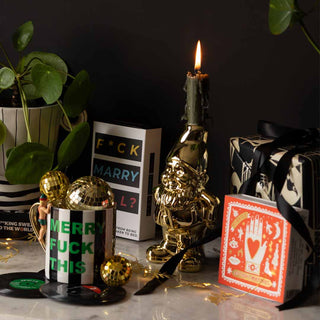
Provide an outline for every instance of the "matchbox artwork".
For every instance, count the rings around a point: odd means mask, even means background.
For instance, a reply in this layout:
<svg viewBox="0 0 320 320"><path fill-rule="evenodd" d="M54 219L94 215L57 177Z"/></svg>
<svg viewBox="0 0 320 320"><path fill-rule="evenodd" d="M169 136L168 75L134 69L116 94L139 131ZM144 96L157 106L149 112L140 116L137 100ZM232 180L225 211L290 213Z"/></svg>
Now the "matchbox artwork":
<svg viewBox="0 0 320 320"><path fill-rule="evenodd" d="M307 256L306 246L304 241L278 211L274 202L244 195L225 196L223 225L219 274L219 282L232 287L279 302L283 302L291 298L301 290L303 285L304 263ZM308 216L308 210L298 209L305 222Z"/></svg>

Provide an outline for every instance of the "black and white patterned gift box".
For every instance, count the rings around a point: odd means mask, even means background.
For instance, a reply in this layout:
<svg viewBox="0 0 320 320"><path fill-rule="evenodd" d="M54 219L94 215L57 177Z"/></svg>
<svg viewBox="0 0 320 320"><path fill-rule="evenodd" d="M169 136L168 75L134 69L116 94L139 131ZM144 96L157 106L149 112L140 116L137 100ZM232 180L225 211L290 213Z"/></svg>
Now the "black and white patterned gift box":
<svg viewBox="0 0 320 320"><path fill-rule="evenodd" d="M315 147L310 151L295 155L292 159L289 171L284 185L281 194L286 201L292 206L308 209L310 214L309 226L314 229L320 229L320 201L319 197L320 185L320 147ZM239 193L240 188L243 183L250 178L254 153L257 147L263 144L271 142L273 140L257 135L256 136L240 137L234 137L230 138L230 158L232 171L231 178L231 193ZM272 180L277 165L282 157L291 148L291 146L274 149L269 160L260 174L260 179L256 185L255 196L273 201L275 200L274 191Z"/></svg>
<svg viewBox="0 0 320 320"><path fill-rule="evenodd" d="M309 225L315 249L315 251L308 261L305 273L305 282L308 283L316 277L320 278L320 272L319 268L320 260L320 245L319 241L320 237L320 146L315 144L312 148L305 152L295 154L291 161L289 169L287 173L285 182L281 191L281 196L285 199L287 203L293 206L309 210ZM231 174L231 193L239 193L241 187L251 176L254 155L257 148L264 144L270 143L274 140L258 135L244 137L234 137L230 138L230 160L232 173ZM288 151L293 149L294 146L278 147L272 151L269 159L260 171L260 176L255 187L255 196L265 199L275 201L275 192L273 183L273 179L276 168L280 160Z"/></svg>

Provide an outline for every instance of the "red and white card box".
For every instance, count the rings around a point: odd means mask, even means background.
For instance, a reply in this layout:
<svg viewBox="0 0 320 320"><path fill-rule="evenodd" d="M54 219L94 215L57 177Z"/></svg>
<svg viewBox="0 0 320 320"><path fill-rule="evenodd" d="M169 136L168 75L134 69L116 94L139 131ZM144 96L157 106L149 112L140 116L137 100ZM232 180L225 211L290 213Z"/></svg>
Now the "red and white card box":
<svg viewBox="0 0 320 320"><path fill-rule="evenodd" d="M275 202L245 195L226 195L225 197L219 275L219 283L242 290L274 301L285 302L302 290L304 274L304 264L307 257L307 247L304 241L291 225L282 217L277 208ZM306 222L308 217L308 211L303 209L295 208Z"/></svg>

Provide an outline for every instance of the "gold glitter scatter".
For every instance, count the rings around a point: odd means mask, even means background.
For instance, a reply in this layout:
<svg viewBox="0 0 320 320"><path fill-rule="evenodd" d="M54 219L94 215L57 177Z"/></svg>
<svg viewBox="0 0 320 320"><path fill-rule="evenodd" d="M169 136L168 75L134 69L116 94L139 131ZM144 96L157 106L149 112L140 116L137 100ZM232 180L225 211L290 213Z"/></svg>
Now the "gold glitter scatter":
<svg viewBox="0 0 320 320"><path fill-rule="evenodd" d="M28 234L27 238L29 242L36 242L37 240L37 235L36 237L35 233L28 233Z"/></svg>
<svg viewBox="0 0 320 320"><path fill-rule="evenodd" d="M7 263L9 259L13 258L15 256L19 253L19 250L11 245L10 241L5 241L7 242L0 242L0 248L3 247L6 249L4 250L12 250L8 254L4 256L0 254L0 262L2 262Z"/></svg>

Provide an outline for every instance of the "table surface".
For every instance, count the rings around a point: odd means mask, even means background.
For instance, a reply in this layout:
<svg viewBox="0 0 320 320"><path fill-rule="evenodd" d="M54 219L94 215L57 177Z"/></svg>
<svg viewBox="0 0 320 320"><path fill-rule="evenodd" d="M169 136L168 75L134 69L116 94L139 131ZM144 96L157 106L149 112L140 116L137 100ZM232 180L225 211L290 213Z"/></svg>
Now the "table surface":
<svg viewBox="0 0 320 320"><path fill-rule="evenodd" d="M135 296L134 293L150 279L150 274L158 270L162 265L151 264L146 261L145 256L146 249L152 244L156 243L156 240L139 242L117 238L116 243L116 253L120 253L131 260L137 258L146 270L150 270L149 276L144 276L142 272L134 272L132 278L124 287L127 292L126 298L120 302L114 304L101 306L77 306L55 301L50 299L26 299L0 296L0 320L28 319L55 320L97 320L146 319L158 320L191 319L224 319L228 320L239 319L261 320L265 319L284 320L303 320L319 319L320 309L320 294L316 294L301 307L280 312L276 307L277 303L235 290L222 285L218 284L219 244L220 238L205 245L206 263L202 271L198 273L182 273L176 272L174 278L167 281L159 287L152 294L141 296ZM45 255L38 243L34 242L14 240L10 242L13 247L19 250L18 254L11 258L6 262L0 261L0 274L15 272L37 272L44 268ZM218 304L212 303L210 297L222 296L222 293L228 293L228 299ZM2 245L0 249L0 254L4 256L11 252ZM206 288L196 287L202 283L211 283L212 285ZM183 286L188 281L194 286ZM0 240L2 243L6 240Z"/></svg>

